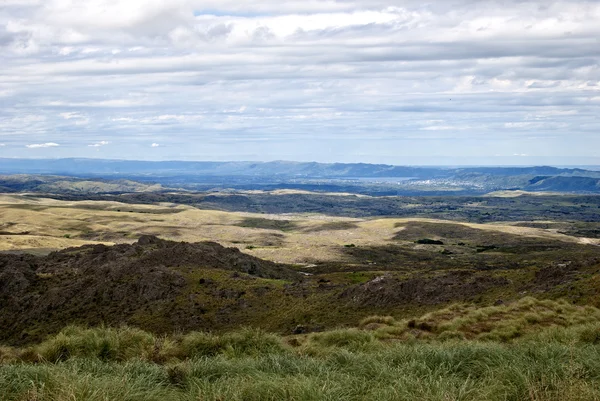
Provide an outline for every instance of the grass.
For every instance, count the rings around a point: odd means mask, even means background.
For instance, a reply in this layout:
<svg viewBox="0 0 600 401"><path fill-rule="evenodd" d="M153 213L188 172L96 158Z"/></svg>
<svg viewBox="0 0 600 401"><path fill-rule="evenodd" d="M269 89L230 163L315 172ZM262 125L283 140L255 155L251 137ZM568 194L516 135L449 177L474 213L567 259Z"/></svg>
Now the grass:
<svg viewBox="0 0 600 401"><path fill-rule="evenodd" d="M161 364L135 359L123 362L105 361L95 358L74 358L54 364L47 363L35 364L12 363L0 366L0 387L4 400L303 400L561 400L591 400L600 398L600 347L590 344L575 346L556 342L544 343L533 341L522 344L508 345L492 343L440 343L396 344L360 350L349 350L347 344L323 345L331 352L309 355L291 351L250 355L219 354L209 357L199 357Z"/></svg>
<svg viewBox="0 0 600 401"><path fill-rule="evenodd" d="M189 334L181 338L179 352L173 355L182 359L193 357L205 357L214 356L220 354L225 354L233 356L246 355L277 354L285 352L285 347L281 339L275 335L267 333L256 329L246 328L241 330L232 332L225 333L219 336L205 333L195 332Z"/></svg>
<svg viewBox="0 0 600 401"><path fill-rule="evenodd" d="M295 222L287 220L278 220L252 217L248 217L243 219L238 225L240 227L249 228L264 229L284 231L291 231L298 227Z"/></svg>
<svg viewBox="0 0 600 401"><path fill-rule="evenodd" d="M5 221L18 222L10 231L35 233L35 235L4 238L0 243L0 250L13 250L37 248L59 249L96 241L121 243L133 241L135 236L122 235L129 233L155 233L166 239L193 242L207 240L213 240L228 246L236 246L243 249L247 246L254 246L249 252L256 256L270 260L288 263L313 263L317 261L347 261L341 249L344 245L355 244L357 248L387 245L397 235L407 241L392 241L408 249L413 249L415 240L432 237L441 237L447 244L459 239L471 246L491 244L502 234L505 241L518 242L523 238L545 239L560 244L574 245L582 239L557 233L551 229L535 227L519 227L510 222L489 224L462 223L416 217L404 218L348 219L344 217L300 214L292 215L281 221L281 216L201 210L188 206L169 207L164 205L126 204L110 201L64 201L4 194L0 198L0 218ZM460 254L466 252L453 246L450 251ZM564 223L564 230L570 230L572 223ZM133 212L133 216L124 216L124 211ZM328 213L328 208L321 211Z"/></svg>
<svg viewBox="0 0 600 401"><path fill-rule="evenodd" d="M163 344L151 334L141 330L132 328L111 328L89 329L73 326L69 326L53 337L33 348L25 351L25 355L29 357L34 356L34 360L45 361L53 363L75 357L96 358L103 360L109 360L122 361L135 358L151 359L155 350L165 348Z"/></svg>
<svg viewBox="0 0 600 401"><path fill-rule="evenodd" d="M2 400L47 400L58 401L99 400L441 400L600 400L600 323L597 309L576 307L563 302L540 301L527 298L512 304L484 308L456 305L409 321L375 316L360 321L359 329L343 329L284 338L255 329L244 329L219 335L198 332L160 337L132 328L91 328L69 327L42 343L23 349L0 347L0 392ZM484 338L474 335L476 326L485 323L499 328L498 315L504 321L529 323L518 338ZM411 325L413 330L430 331L430 336L402 336ZM396 336L382 336L383 330L396 331Z"/></svg>
<svg viewBox="0 0 600 401"><path fill-rule="evenodd" d="M461 339L503 342L514 340L551 327L576 327L584 325L600 325L600 310L590 306L577 306L562 300L538 300L529 296L518 301L504 305L481 307L464 304L456 304L427 314L417 319L395 321L389 317L371 317L362 321L361 325L367 328L371 326L376 336L385 339L405 339L409 337L427 338L438 340Z"/></svg>
<svg viewBox="0 0 600 401"><path fill-rule="evenodd" d="M82 236L89 231L99 239L112 233L168 232L171 239L194 241L210 239L247 249L249 253L272 260L305 264L327 260L331 264L305 268L316 275L299 287L283 281L233 279L228 271L196 271L189 273L189 290L175 301L189 317L189 303L199 302L207 322L218 321L217 311L235 308L225 316L232 325L255 325L289 334L296 325L314 331L360 321L357 327L283 337L252 328L216 334L198 332L158 336L131 327L97 328L69 327L39 344L24 348L0 347L0 400L373 400L600 400L600 311L596 308L572 305L572 301L598 304L597 247L578 245L579 238L557 234L549 228L498 224L453 223L428 219L358 219L351 223L321 216L291 216L286 220L180 207L168 214L165 207L129 205L121 210L140 212L127 219L119 211L123 204L104 202L66 202L43 200L41 205L14 205L12 197L0 210L0 218L15 222L10 230L35 232L40 235L3 238L2 247L13 249L45 246L57 248L83 244ZM427 275L435 264L439 270L470 267L474 277L506 277L512 284L463 299L483 303L503 299L508 303L484 308L460 303L413 318L405 318L439 306L414 304L368 306L349 303L338 295L349 285L361 285L390 272L403 279ZM534 280L549 267L570 262L583 264L571 276L559 270L556 284ZM439 254L442 249L413 243L423 238L441 238L453 256ZM569 302L527 298L511 303L524 289L541 297L571 297ZM249 307L235 309L237 299L217 296L220 290L237 291ZM132 324L157 323L157 315L142 311ZM399 252L386 254L373 247L389 246ZM265 230L275 231L267 239L278 246L265 245ZM223 323L214 330L230 329ZM373 313L394 315L365 317ZM483 253L476 250L495 245Z"/></svg>
<svg viewBox="0 0 600 401"><path fill-rule="evenodd" d="M233 357L245 355L278 354L283 353L289 349L281 337L254 328L245 328L219 335L201 332L191 332L185 335L159 336L132 327L108 328L86 328L78 326L68 326L56 335L39 344L25 348L0 347L0 363L28 362L53 364L73 359L97 359L103 361L123 362L133 360L141 360L159 363L172 360L183 360L191 358L210 357L223 354Z"/></svg>

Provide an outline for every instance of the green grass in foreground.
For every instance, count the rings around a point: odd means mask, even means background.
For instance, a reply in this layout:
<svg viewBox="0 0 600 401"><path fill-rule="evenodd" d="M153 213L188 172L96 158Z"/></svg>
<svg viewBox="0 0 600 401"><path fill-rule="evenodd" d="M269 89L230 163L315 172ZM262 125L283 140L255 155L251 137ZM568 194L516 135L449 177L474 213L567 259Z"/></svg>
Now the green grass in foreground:
<svg viewBox="0 0 600 401"><path fill-rule="evenodd" d="M374 317L362 322L361 329L348 329L284 338L253 329L246 329L218 336L202 333L192 333L180 336L160 337L132 328L105 328L87 329L70 327L41 344L24 349L0 348L0 399L5 400L284 400L593 400L600 400L600 325L596 309L574 308L565 303L526 299L514 304L476 310L467 306L456 306L410 321L398 322L389 317ZM508 326L528 322L534 329L519 326L519 336L481 336L474 331ZM448 331L462 334L442 335Z"/></svg>

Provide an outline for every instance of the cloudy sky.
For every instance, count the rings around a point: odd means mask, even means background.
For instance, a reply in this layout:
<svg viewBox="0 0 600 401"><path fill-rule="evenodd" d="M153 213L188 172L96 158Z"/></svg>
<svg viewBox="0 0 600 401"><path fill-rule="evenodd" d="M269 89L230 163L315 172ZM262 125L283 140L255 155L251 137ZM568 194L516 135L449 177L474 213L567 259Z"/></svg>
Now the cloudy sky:
<svg viewBox="0 0 600 401"><path fill-rule="evenodd" d="M290 0L0 0L0 157L88 157L151 160L277 160L363 162L402 164L517 164L592 165L600 162L600 1L454 0Z"/></svg>

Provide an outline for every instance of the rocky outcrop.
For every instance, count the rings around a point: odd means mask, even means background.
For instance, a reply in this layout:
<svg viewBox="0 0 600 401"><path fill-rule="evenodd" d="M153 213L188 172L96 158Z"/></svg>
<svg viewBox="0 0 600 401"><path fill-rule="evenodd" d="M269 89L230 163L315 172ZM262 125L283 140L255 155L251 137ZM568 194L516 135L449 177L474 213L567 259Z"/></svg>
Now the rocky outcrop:
<svg viewBox="0 0 600 401"><path fill-rule="evenodd" d="M189 243L166 241L153 236L142 236L136 244L111 246L93 245L67 249L42 256L0 254L0 341L25 342L45 332L52 332L69 323L88 324L117 324L148 320L147 325L152 326L154 318L174 327L187 327L188 320L202 326L202 322L192 311L181 307L177 314L171 314L169 308L177 307L177 300L185 293L189 278L198 270L213 269L228 270L235 274L244 273L256 277L276 279L296 279L298 274L287 267L247 255L234 248L226 248L214 242Z"/></svg>

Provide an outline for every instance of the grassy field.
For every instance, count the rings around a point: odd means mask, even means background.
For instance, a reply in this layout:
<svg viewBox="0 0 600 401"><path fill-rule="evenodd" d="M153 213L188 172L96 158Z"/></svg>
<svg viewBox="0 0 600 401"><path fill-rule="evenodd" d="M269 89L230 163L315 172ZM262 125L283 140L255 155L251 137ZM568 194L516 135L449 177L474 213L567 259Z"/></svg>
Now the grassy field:
<svg viewBox="0 0 600 401"><path fill-rule="evenodd" d="M130 324L155 333L166 333L179 330L212 330L223 333L241 326L257 327L282 334L292 333L298 327L311 331L351 325L371 314L390 314L400 319L438 309L455 302L471 302L481 305L518 300L527 295L548 299L563 298L578 305L600 306L600 254L599 239L578 235L589 228L583 221L520 221L479 223L420 218L353 218L315 214L267 214L205 210L173 203L132 204L104 201L63 201L19 195L2 195L0 199L0 251L44 254L56 249L79 246L85 243L134 243L141 234L155 234L164 239L191 242L210 240L266 260L288 263L290 268L303 273L301 281L275 281L243 275L232 276L231 270L206 269L197 263L155 266L180 276L186 282L179 292L170 291L169 308L164 299L133 309L118 304L72 304L58 300L39 316L25 318L22 312L14 323L28 326L12 326L11 336L15 342L23 332L31 342L55 333L67 323L106 324ZM80 278L78 271L67 268L60 274L34 271L29 294L23 294L23 300L31 299L30 294L45 299L69 288L62 286L63 277ZM481 206L475 200L465 208Z"/></svg>
<svg viewBox="0 0 600 401"><path fill-rule="evenodd" d="M575 307L564 302L540 301L530 298L512 304L481 308L470 305L457 305L413 319L398 321L390 317L372 317L361 322L358 328L282 337L254 329L243 329L218 336L204 333L160 337L132 328L102 328L90 329L70 327L40 344L21 349L0 347L0 393L4 400L268 400L600 400L600 309ZM511 336L480 336L484 332L505 331L511 326Z"/></svg>
<svg viewBox="0 0 600 401"><path fill-rule="evenodd" d="M519 222L492 223L480 224L421 218L354 218L329 216L322 214L264 214L202 210L189 206L174 204L142 205L103 201L83 201L73 202L17 195L0 195L0 251L38 250L47 251L81 245L85 243L131 243L142 234L153 234L165 239L190 242L205 241L215 241L227 246L234 246L261 258L283 263L302 264L331 261L352 262L343 249L345 245L373 247L399 243L395 238L404 227L419 224L445 224L484 231L491 234L503 233L520 237L544 239L573 244L600 244L600 239L561 234L550 221L545 228L527 226ZM405 241L404 245L412 245L413 241Z"/></svg>
<svg viewBox="0 0 600 401"><path fill-rule="evenodd" d="M273 279L192 264L156 266L166 273L182 276L178 293L131 311L112 304L102 319L94 314L98 303L72 306L67 315L57 305L28 323L32 340L18 339L0 348L0 400L34 401L123 400L586 400L600 400L600 265L600 244L595 223L581 220L514 220L483 223L424 218L351 218L312 213L275 214L203 210L175 203L132 204L104 201L64 201L19 195L1 195L0 200L0 251L46 254L54 250L90 244L133 243L144 233L179 242L215 241L264 259L283 263L302 279ZM63 280L80 278L78 269L65 268L55 274L41 269L31 271L29 296L55 296ZM174 325L173 316L180 316L179 323L197 319L200 313L205 326ZM23 270L5 270L18 290L22 282L14 278ZM476 198L464 209L488 207ZM77 254L100 251L91 249L66 251ZM58 332L70 321L93 326L69 326ZM423 205L406 203L405 209L419 209ZM577 207L591 214L591 206ZM69 303L59 299L56 305Z"/></svg>

